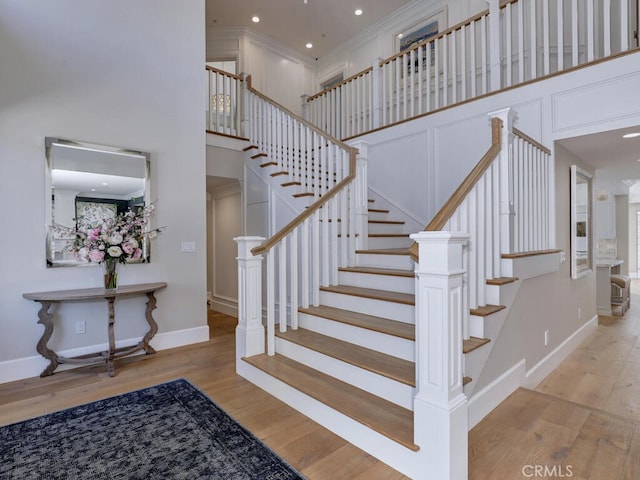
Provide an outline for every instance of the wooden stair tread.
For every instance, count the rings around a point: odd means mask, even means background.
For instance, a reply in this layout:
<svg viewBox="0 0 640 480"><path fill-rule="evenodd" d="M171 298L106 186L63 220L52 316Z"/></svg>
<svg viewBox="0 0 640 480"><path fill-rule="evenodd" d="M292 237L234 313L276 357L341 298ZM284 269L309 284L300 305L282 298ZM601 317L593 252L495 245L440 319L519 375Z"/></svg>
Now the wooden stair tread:
<svg viewBox="0 0 640 480"><path fill-rule="evenodd" d="M301 193L292 194L294 198L298 198L308 196L314 196L314 193L312 192L303 192Z"/></svg>
<svg viewBox="0 0 640 480"><path fill-rule="evenodd" d="M524 252L505 254L501 254L501 258L509 259L522 258L533 256L543 255L556 253L560 253L562 251L558 249L550 249L546 250L542 250Z"/></svg>
<svg viewBox="0 0 640 480"><path fill-rule="evenodd" d="M276 166L277 164L277 162L273 161L269 161L271 162L267 162L260 165L261 168L265 168L271 166Z"/></svg>
<svg viewBox="0 0 640 480"><path fill-rule="evenodd" d="M516 277L501 277L497 278L489 279L485 282L489 285L505 285L516 281L519 279Z"/></svg>
<svg viewBox="0 0 640 480"><path fill-rule="evenodd" d="M378 249L360 250L356 250L356 253L361 254L375 254L398 255L404 255L409 256L409 248L391 248L389 249Z"/></svg>
<svg viewBox="0 0 640 480"><path fill-rule="evenodd" d="M406 293L396 292L344 285L321 287L320 290L322 291L348 295L378 300L409 305L415 305L415 295Z"/></svg>
<svg viewBox="0 0 640 480"><path fill-rule="evenodd" d="M250 145L248 146L243 148L243 151L248 151L252 149L256 149L259 147L255 145Z"/></svg>
<svg viewBox="0 0 640 480"><path fill-rule="evenodd" d="M369 208L368 211L370 213L388 213L391 212L387 209L381 209Z"/></svg>
<svg viewBox="0 0 640 480"><path fill-rule="evenodd" d="M290 329L286 332L276 331L276 336L328 356L410 386L415 387L415 367L414 363L341 340L299 327L296 331Z"/></svg>
<svg viewBox="0 0 640 480"><path fill-rule="evenodd" d="M400 225L404 225L406 221L390 220L368 220L369 225L370 224L383 224Z"/></svg>
<svg viewBox="0 0 640 480"><path fill-rule="evenodd" d="M392 238L396 237L409 238L409 234L405 233L369 233L368 236L370 238Z"/></svg>
<svg viewBox="0 0 640 480"><path fill-rule="evenodd" d="M463 341L463 354L468 353L490 342L491 339L474 337L470 337L469 339Z"/></svg>
<svg viewBox="0 0 640 480"><path fill-rule="evenodd" d="M281 184L282 187L296 186L300 186L302 184L298 181L289 181L291 182L286 182Z"/></svg>
<svg viewBox="0 0 640 480"><path fill-rule="evenodd" d="M268 155L264 153L259 153L254 155L253 156L252 154L251 159L257 159L263 157L267 157Z"/></svg>
<svg viewBox="0 0 640 480"><path fill-rule="evenodd" d="M471 382L473 378L466 376L464 377L463 378L463 386Z"/></svg>
<svg viewBox="0 0 640 480"><path fill-rule="evenodd" d="M485 305L474 309L470 309L470 313L473 315L485 317L497 312L506 308L504 305Z"/></svg>
<svg viewBox="0 0 640 480"><path fill-rule="evenodd" d="M415 329L414 325L394 320L327 306L320 305L306 308L299 308L299 312L320 317L369 330L415 341Z"/></svg>
<svg viewBox="0 0 640 480"><path fill-rule="evenodd" d="M242 359L248 363L307 395L398 443L414 451L420 448L413 443L413 413L409 410L308 367L281 355L270 356L263 354Z"/></svg>
<svg viewBox="0 0 640 480"><path fill-rule="evenodd" d="M406 277L412 278L416 276L413 270L392 269L373 267L357 266L352 267L339 267L338 271L369 274L384 275Z"/></svg>

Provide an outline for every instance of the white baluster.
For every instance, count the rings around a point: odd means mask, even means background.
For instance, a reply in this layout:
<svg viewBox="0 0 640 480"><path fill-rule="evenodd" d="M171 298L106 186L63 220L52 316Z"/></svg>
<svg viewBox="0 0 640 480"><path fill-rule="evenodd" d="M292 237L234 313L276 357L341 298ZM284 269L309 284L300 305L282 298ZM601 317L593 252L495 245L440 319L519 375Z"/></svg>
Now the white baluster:
<svg viewBox="0 0 640 480"><path fill-rule="evenodd" d="M287 255L289 251L287 247L288 243L288 237L284 237L281 241L280 245L277 247L279 263L278 275L279 279L278 281L279 293L279 328L280 332L287 332Z"/></svg>
<svg viewBox="0 0 640 480"><path fill-rule="evenodd" d="M298 287L299 283L298 270L298 237L299 227L291 232L290 255L290 272L289 276L290 280L290 305L291 327L294 331L298 329Z"/></svg>

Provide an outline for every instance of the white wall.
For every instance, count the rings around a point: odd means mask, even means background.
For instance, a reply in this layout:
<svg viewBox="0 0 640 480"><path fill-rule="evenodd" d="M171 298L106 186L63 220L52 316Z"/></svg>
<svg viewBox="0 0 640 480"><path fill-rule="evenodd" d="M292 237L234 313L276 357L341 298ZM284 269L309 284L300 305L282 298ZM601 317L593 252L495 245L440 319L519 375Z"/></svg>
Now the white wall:
<svg viewBox="0 0 640 480"><path fill-rule="evenodd" d="M150 152L153 198L157 199L156 224L168 227L152 244L150 264L121 266L119 280L123 283L166 281L169 287L157 294L158 308L153 312L160 329L153 344L160 348L207 339L205 289L205 137L202 102L206 85L202 70L205 57L204 1L147 0L102 2L97 0L32 0L28 2L0 0L0 173L1 230L0 249L4 253L0 268L0 381L39 374L45 363L34 350L44 329L37 322L38 304L23 299L21 293L102 286L100 268L45 268L45 135L125 147ZM58 350L71 350L106 343L106 303L62 305L56 312L56 332L49 345ZM143 299L129 299L116 302L116 337L131 338L146 332ZM87 320L87 334L75 335L73 326L78 319ZM197 253L180 253L181 241L195 241Z"/></svg>
<svg viewBox="0 0 640 480"><path fill-rule="evenodd" d="M270 39L244 28L209 28L207 32L207 61L233 58L238 60L238 72L246 73L252 75L252 86L259 91L299 115L302 111L301 106L301 96L314 89L315 69L315 60L310 57L304 57L282 46Z"/></svg>

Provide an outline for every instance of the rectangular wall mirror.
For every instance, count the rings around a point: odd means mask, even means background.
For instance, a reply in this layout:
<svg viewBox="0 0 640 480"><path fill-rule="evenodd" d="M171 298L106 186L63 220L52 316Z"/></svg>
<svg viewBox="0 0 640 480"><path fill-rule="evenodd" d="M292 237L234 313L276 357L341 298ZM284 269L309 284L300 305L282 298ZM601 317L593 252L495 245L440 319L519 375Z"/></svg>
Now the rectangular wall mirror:
<svg viewBox="0 0 640 480"><path fill-rule="evenodd" d="M54 225L75 229L81 226L78 222L95 223L107 218L113 218L119 214L149 204L151 192L150 177L150 153L51 137L45 137L46 157L46 216L47 222L46 263L48 267L88 265L77 260L67 248L74 240L73 236L65 235L51 228ZM149 261L149 243L147 239L144 243L142 261Z"/></svg>
<svg viewBox="0 0 640 480"><path fill-rule="evenodd" d="M591 174L573 164L570 173L570 186L571 204L570 221L571 249L571 276L575 279L586 275L592 271L593 246L592 245L592 187Z"/></svg>

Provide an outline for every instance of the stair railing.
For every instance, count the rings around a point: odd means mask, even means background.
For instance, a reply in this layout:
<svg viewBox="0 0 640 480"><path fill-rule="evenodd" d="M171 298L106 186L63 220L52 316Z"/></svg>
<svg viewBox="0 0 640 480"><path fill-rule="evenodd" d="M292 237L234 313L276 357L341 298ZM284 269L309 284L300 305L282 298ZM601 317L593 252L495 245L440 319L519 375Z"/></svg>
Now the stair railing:
<svg viewBox="0 0 640 480"><path fill-rule="evenodd" d="M551 190L552 167L549 149L513 127L513 113L509 108L492 114L492 145L480 161L427 226L424 231L463 232L469 235L468 247L464 252L464 263L467 274L463 312L487 305L486 281L503 277L503 255L546 250L550 249L553 241ZM415 242L410 249L413 258L418 262L418 246ZM469 328L466 320L463 329L465 339L469 337Z"/></svg>
<svg viewBox="0 0 640 480"><path fill-rule="evenodd" d="M489 9L422 42L384 60L376 59L371 67L322 92L305 98L305 118L337 138L345 139L442 109L488 93L570 69L629 50L632 37L628 0L489 0Z"/></svg>
<svg viewBox="0 0 640 480"><path fill-rule="evenodd" d="M241 96L242 77L214 68L210 66L206 66L208 90L208 99L206 129L208 131L233 136L241 136L240 130L241 124L240 119L240 115L242 111Z"/></svg>
<svg viewBox="0 0 640 480"><path fill-rule="evenodd" d="M252 257L266 256L266 288L267 354L275 354L275 324L279 323L279 331L286 332L289 324L293 330L298 328L298 307L319 306L319 287L338 284L338 268L349 264L355 257L357 228L354 217L356 210L356 194L354 186L357 150L335 139L252 88L250 76L245 80L246 92L245 98L248 123L246 131L251 143L267 154L266 161L276 162L279 168L288 173L290 179L313 191L314 202L270 238L249 250ZM247 277L240 268L240 291L247 291L242 284ZM253 299L250 311L260 310ZM245 314L239 311L240 323Z"/></svg>

